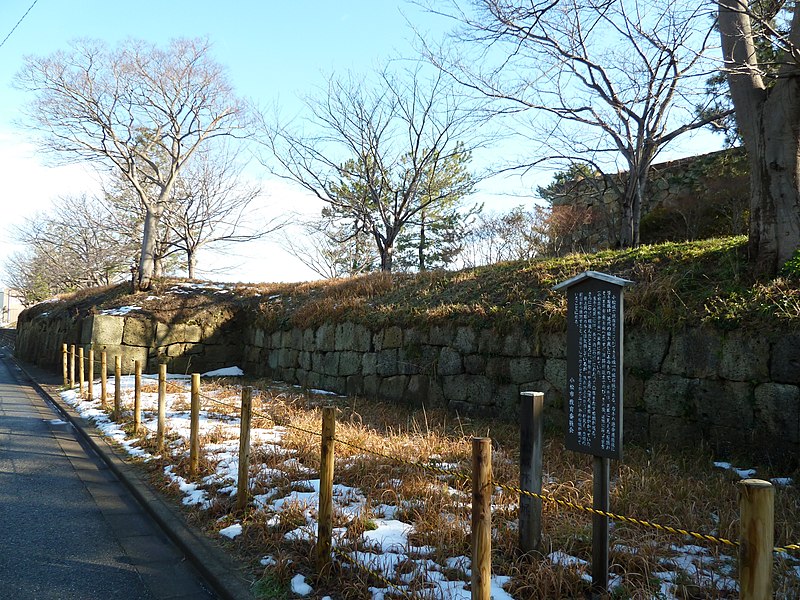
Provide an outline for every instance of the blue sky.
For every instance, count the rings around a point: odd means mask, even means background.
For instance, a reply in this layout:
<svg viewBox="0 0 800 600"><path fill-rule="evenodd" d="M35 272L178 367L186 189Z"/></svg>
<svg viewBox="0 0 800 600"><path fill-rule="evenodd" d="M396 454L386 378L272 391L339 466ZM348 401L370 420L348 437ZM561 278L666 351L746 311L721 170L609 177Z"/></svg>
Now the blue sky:
<svg viewBox="0 0 800 600"><path fill-rule="evenodd" d="M91 171L77 166L45 167L25 132L13 125L27 96L10 85L27 54L45 55L66 47L70 40L83 37L102 39L112 44L129 37L163 43L174 37L209 36L216 60L227 67L236 92L265 106L278 105L284 115L299 111L298 95L314 93L333 71L369 72L394 56L414 57L413 32L406 20L432 39L439 39L451 24L402 0L296 0L292 2L242 1L223 3L204 0L141 0L131 4L102 0L39 0L0 49L0 178L5 182L0 192L1 223L7 226L46 208L53 196L94 191L98 184ZM315 276L272 243L252 248L234 249L238 257L212 258L213 267L223 269L229 279L256 280L303 280ZM543 172L523 180L518 177L486 181L474 199L492 209L506 210L517 204L532 202L532 188L550 180L551 173ZM285 182L266 181L264 187L272 211L279 212L289 206L313 212L320 208ZM6 36L34 0L1 0L0 5L0 39ZM0 286L5 256L13 250L5 227L0 226ZM697 142L683 150L676 148L677 155L697 151ZM704 142L698 147L711 150L714 142ZM201 254L200 269L207 259Z"/></svg>

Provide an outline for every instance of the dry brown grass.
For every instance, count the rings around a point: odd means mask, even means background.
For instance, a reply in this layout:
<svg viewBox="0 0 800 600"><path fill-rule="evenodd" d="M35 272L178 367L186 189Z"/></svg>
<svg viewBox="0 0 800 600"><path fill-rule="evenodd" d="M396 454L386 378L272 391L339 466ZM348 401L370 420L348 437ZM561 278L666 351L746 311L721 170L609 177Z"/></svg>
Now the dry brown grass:
<svg viewBox="0 0 800 600"><path fill-rule="evenodd" d="M447 557L470 554L470 484L459 477L421 469L416 463L439 465L455 473L470 473L471 436L490 436L493 440L493 468L495 481L515 485L518 480L518 433L512 424L458 418L438 410L427 411L356 399L309 395L297 389L267 387L267 382L254 382L262 388L254 399L254 414L259 425L287 427L280 447L256 447L250 470L256 480L253 493L282 497L299 488L297 482L318 476L321 405L334 404L337 409L336 483L359 489L366 499L364 510L353 517L336 510L334 527L347 528L342 539L354 549L366 549L356 540L393 506L394 517L414 525L409 544L433 548L428 558L442 565ZM675 453L663 448L648 449L628 446L624 463L612 463L611 510L621 514L732 539L738 536L738 501L735 475L711 468L711 455L701 447L691 453ZM370 598L364 585L384 585L362 571L336 563L332 571L316 575L311 542L286 540L285 534L306 524L307 506L288 501L280 512L253 510L235 514L231 497L221 494L208 510L190 509L191 520L213 534L238 519L244 534L225 544L252 568L253 576L262 580L277 598L295 572L304 572L319 598L335 590L334 598ZM542 552L521 556L517 548L517 497L504 491L493 498L493 572L513 577L507 588L517 598L582 598L590 587L580 570L554 565L546 556L557 551L591 561L591 515L544 502ZM622 581L613 598L657 599L660 588L658 573L675 569L672 562L685 554L679 547L690 543L707 547L708 575L735 577L735 550L624 523L612 524L611 573ZM545 494L584 505L591 505L592 458L565 450L560 438L548 437L544 452ZM776 490L776 544L795 542L800 534L800 494L794 486ZM205 407L232 418L238 415L239 387L217 384L204 387ZM688 571L678 578L677 597L685 599L734 597ZM782 558L776 562L775 588L777 598L796 598L800 592L796 559ZM175 448L179 456L174 472L188 479L188 451L184 446ZM412 584L421 598L432 597L421 575L414 574ZM207 434L205 442L218 443L232 433L221 427ZM203 457L198 478L215 473L216 463ZM265 569L257 561L268 554L278 563ZM154 480L174 494L174 486L159 475ZM764 469L758 476L791 475ZM459 577L459 569L442 569L450 578ZM412 565L399 565L397 576ZM280 470L284 474L276 478L270 469Z"/></svg>

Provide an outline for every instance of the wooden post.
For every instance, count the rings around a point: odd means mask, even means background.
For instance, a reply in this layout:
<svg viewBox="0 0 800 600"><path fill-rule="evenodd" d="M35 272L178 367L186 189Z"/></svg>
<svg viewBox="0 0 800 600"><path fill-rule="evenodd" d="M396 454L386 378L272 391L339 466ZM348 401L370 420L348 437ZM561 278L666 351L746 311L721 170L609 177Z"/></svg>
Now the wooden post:
<svg viewBox="0 0 800 600"><path fill-rule="evenodd" d="M65 342L62 345L62 360L63 382L63 387L67 389L69 381L68 374L68 346Z"/></svg>
<svg viewBox="0 0 800 600"><path fill-rule="evenodd" d="M85 368L84 349L81 345L78 349L78 364L79 386L79 395L82 399L84 395L85 377Z"/></svg>
<svg viewBox="0 0 800 600"><path fill-rule="evenodd" d="M756 479L745 479L739 482L740 506L740 546L739 550L740 600L767 600L772 598L772 577L774 534L774 487L770 482Z"/></svg>
<svg viewBox="0 0 800 600"><path fill-rule="evenodd" d="M166 383L167 367L166 363L159 363L158 388L158 407L157 430L157 439L156 441L158 452L163 452L164 447L165 425L166 399Z"/></svg>
<svg viewBox="0 0 800 600"><path fill-rule="evenodd" d="M107 352L104 348L101 352L101 370L100 368L101 376L100 380L101 388L101 395L100 400L101 404L101 408L105 410L107 407Z"/></svg>
<svg viewBox="0 0 800 600"><path fill-rule="evenodd" d="M115 355L115 364L114 369L115 381L114 400L113 419L118 421L121 411L121 358L119 355Z"/></svg>
<svg viewBox="0 0 800 600"><path fill-rule="evenodd" d="M75 383L75 370L76 352L76 348L73 343L70 347L70 353L69 376L69 387L74 389Z"/></svg>
<svg viewBox="0 0 800 600"><path fill-rule="evenodd" d="M242 388L241 401L241 408L240 431L239 458L238 479L236 509L242 511L246 510L249 500L249 477L250 455L250 435L252 404L252 387L245 386Z"/></svg>
<svg viewBox="0 0 800 600"><path fill-rule="evenodd" d="M609 557L608 549L609 545L608 517L593 514L592 521L592 588L596 598L607 593L608 583ZM594 456L593 491L593 508L605 512L609 512L609 489L610 467L608 458Z"/></svg>
<svg viewBox="0 0 800 600"><path fill-rule="evenodd" d="M491 438L473 438L472 451L472 571L471 582L471 600L491 600L491 507L492 485L491 450Z"/></svg>
<svg viewBox="0 0 800 600"><path fill-rule="evenodd" d="M133 413L134 420L133 422L134 434L138 434L141 426L141 376L142 372L140 360L134 360L134 367L135 376L134 385L134 415Z"/></svg>
<svg viewBox="0 0 800 600"><path fill-rule="evenodd" d="M335 442L335 407L327 406L322 408L322 428L321 451L319 508L318 515L318 532L316 553L318 572L330 566L331 562L333 503L334 452Z"/></svg>
<svg viewBox="0 0 800 600"><path fill-rule="evenodd" d="M88 370L88 378L87 399L92 402L93 398L93 393L94 371L94 351L92 346L90 344L88 351L88 358L87 362Z"/></svg>
<svg viewBox="0 0 800 600"><path fill-rule="evenodd" d="M196 476L199 466L199 420L200 400L199 396L200 384L200 374L193 372L191 382L190 435L190 476Z"/></svg>
<svg viewBox="0 0 800 600"><path fill-rule="evenodd" d="M544 394L540 392L522 392L520 412L520 488L525 491L541 494L542 490L543 424L543 412ZM541 543L542 511L542 500L521 493L519 513L520 549L526 553L537 550Z"/></svg>

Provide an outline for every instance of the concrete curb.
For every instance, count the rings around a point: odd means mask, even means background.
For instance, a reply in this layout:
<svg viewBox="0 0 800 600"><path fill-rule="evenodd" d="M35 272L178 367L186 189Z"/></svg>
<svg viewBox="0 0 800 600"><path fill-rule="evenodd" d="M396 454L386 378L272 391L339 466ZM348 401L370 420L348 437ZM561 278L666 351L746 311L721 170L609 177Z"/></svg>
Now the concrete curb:
<svg viewBox="0 0 800 600"><path fill-rule="evenodd" d="M8 355L37 391L48 401L73 425L80 436L108 466L165 533L187 557L217 595L224 600L248 600L254 598L250 585L243 575L240 568L228 554L200 532L188 525L178 509L170 505L148 485L134 467L126 463L101 433L89 422L81 417L71 408L59 399L56 386L39 383L25 367L14 357Z"/></svg>

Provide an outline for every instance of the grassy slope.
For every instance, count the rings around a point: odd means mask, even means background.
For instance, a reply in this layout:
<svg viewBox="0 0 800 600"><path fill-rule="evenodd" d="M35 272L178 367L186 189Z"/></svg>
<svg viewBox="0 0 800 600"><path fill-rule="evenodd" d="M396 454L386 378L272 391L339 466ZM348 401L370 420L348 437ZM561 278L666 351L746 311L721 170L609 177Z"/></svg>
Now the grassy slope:
<svg viewBox="0 0 800 600"><path fill-rule="evenodd" d="M553 285L586 270L600 271L630 279L636 283L626 291L626 322L652 329L676 329L688 324L704 323L723 328L744 328L777 330L796 329L800 320L800 277L795 273L767 281L751 277L746 260L746 238L736 237L679 243L668 243L627 250L611 250L588 255L576 254L565 257L503 263L460 271L385 275L380 273L349 279L288 284L237 285L235 294L224 294L212 289L172 295L167 293L175 281L160 281L150 293L127 294L127 285L82 292L66 298L57 309L92 313L95 309L134 304L152 313L160 320L203 320L205 315L231 313L244 309L266 328L318 325L326 321L355 320L375 326L386 325L488 324L500 330L561 328L566 312L565 294L551 291ZM45 310L56 311L52 304L32 308L31 315Z"/></svg>

